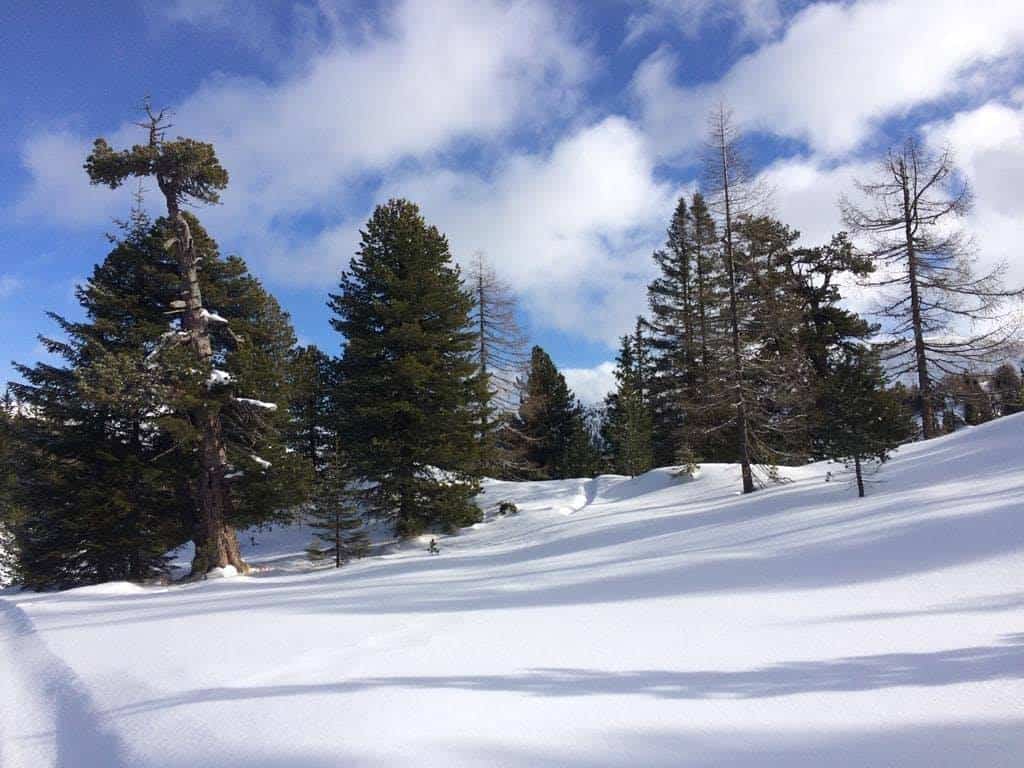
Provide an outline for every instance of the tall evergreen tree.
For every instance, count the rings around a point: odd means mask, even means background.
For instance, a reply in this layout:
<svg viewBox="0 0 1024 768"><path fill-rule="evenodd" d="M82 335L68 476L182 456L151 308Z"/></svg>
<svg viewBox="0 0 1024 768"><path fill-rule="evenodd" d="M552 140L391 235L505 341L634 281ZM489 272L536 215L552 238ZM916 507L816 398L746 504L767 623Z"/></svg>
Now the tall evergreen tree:
<svg viewBox="0 0 1024 768"><path fill-rule="evenodd" d="M43 363L18 368L26 381L12 384L12 390L33 416L19 420L14 436L21 454L17 493L24 515L15 530L24 579L34 586L66 586L118 578L143 579L163 572L163 553L191 537L198 501L188 486L197 473L194 430L189 415L198 396L211 401L215 391L188 362L187 350L166 347L168 314L177 310L178 267L164 247L169 233L165 221L152 224L137 212L120 241L77 294L87 319L76 323L54 316L68 340L43 339L48 349L65 359L63 367ZM225 523L238 527L262 520L301 497L302 466L283 449L279 436L286 414L271 403L240 396L271 391L286 403L280 360L294 339L286 316L236 257L221 259L213 243L193 218L190 226L204 260L200 279L203 291L218 303L216 316L239 330L235 337L215 335L212 350L218 368L233 379L239 398L222 389L216 392L229 462L228 482L235 512Z"/></svg>
<svg viewBox="0 0 1024 768"><path fill-rule="evenodd" d="M593 473L599 462L598 452L586 422L586 412L567 385L564 378L546 352L540 346L534 346L517 416L512 426L516 439L517 447L529 469L529 476L535 479L555 479L584 476Z"/></svg>
<svg viewBox="0 0 1024 768"><path fill-rule="evenodd" d="M166 205L169 235L165 246L175 255L181 287L180 328L166 336L166 346L187 347L191 354L187 363L181 355L175 357L187 369L196 369L218 387L230 387L230 381L216 373L211 328L220 324L220 316L209 312L204 305L200 279L201 257L192 229L194 218L184 214L183 205L219 202L219 193L227 186L228 176L211 145L186 138L167 141L165 113L154 114L146 104L148 143L117 152L102 138L97 138L84 166L93 184L117 188L130 178L154 178ZM241 557L235 533L228 521L233 512L228 480L229 460L217 393L204 394L200 388L192 387L192 404L188 419L199 457L198 470L189 487L197 503L192 528L195 551L192 567L193 576L201 574L214 567L230 565L243 572L248 569Z"/></svg>
<svg viewBox="0 0 1024 768"><path fill-rule="evenodd" d="M291 448L303 455L308 463L319 473L327 464L331 447L336 441L336 416L332 397L334 389L334 361L314 344L296 348L292 353L289 366L289 374L291 394L291 427L288 441Z"/></svg>
<svg viewBox="0 0 1024 768"><path fill-rule="evenodd" d="M459 270L452 262L446 238L434 227L426 224L416 205L404 200L392 200L376 208L363 231L360 249L341 279L339 293L331 295L332 327L342 335L344 347L335 399L339 409L339 423L355 473L374 484L366 499L375 514L394 518L400 535L414 535L435 524L449 530L474 522L480 514L471 500L477 489L476 415L472 406L480 383L473 360L474 338L469 318L473 298L462 287Z"/></svg>
<svg viewBox="0 0 1024 768"><path fill-rule="evenodd" d="M645 373L643 361L645 342L639 321L634 335L622 337L615 373L617 389L606 397L602 435L609 451L612 468L618 473L636 476L654 467L654 454L652 444L652 419L645 384Z"/></svg>

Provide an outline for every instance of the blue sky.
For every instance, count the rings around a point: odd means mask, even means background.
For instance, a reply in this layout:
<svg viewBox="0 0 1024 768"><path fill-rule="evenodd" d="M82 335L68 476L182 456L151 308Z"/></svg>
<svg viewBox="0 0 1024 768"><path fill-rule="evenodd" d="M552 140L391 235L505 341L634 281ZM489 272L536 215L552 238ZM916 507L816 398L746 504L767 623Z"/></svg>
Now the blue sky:
<svg viewBox="0 0 1024 768"><path fill-rule="evenodd" d="M835 202L855 178L868 176L879 150L909 132L952 147L976 191L977 206L968 221L983 264L1009 260L1012 280L1024 281L1019 243L1024 208L1024 9L1018 1L882 0L812 3L789 0L595 0L579 4L552 0L425 0L249 3L238 0L64 3L13 1L0 14L0 109L0 324L0 378L11 378L10 359L30 363L41 355L35 335L55 332L44 311L75 315L74 287L109 250L104 234L129 210L126 193L90 188L80 167L92 138L102 134L121 144L139 139L132 122L144 95L175 110L175 131L213 142L233 178L222 205L198 212L226 252L238 252L291 313L300 338L334 352L338 343L327 326L326 295L356 247L358 229L375 203L395 195L413 199L449 237L460 260L481 249L519 294L531 338L549 349L581 396L594 399L608 384L616 339L645 307L644 288L674 200L692 188L708 109L724 99L750 134L752 158L773 192L772 210L815 243L839 228Z"/></svg>

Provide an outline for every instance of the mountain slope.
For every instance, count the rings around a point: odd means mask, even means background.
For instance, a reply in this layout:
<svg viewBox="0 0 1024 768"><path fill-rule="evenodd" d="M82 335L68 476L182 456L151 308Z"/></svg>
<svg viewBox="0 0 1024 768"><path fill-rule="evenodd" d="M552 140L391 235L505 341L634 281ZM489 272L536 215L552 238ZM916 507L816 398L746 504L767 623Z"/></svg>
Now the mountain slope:
<svg viewBox="0 0 1024 768"><path fill-rule="evenodd" d="M636 478L488 484L481 501L488 510L507 498L521 510L440 542L440 557L412 547L333 571L230 579L160 589L114 584L51 595L8 595L0 607L0 765L207 766L767 766L1011 766L1024 752L1024 414L902 449L860 500L845 481L824 482L831 465L817 464L785 472L792 481L743 498L735 466L705 465L696 479L683 482L664 469ZM291 529L259 540L254 559L277 560L302 537Z"/></svg>

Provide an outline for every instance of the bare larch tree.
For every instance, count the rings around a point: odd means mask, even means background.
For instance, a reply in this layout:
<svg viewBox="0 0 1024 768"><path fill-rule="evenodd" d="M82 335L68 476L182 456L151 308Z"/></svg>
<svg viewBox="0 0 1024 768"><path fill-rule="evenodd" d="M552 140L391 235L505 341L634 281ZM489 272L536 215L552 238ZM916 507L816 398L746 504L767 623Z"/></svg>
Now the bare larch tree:
<svg viewBox="0 0 1024 768"><path fill-rule="evenodd" d="M867 239L877 269L871 285L883 288L883 297L876 312L893 325L889 330L897 341L883 353L891 375L916 373L923 436L927 439L939 434L935 388L939 373L959 373L989 361L1016 335L1017 325L1006 312L1007 300L1022 293L1002 288L1003 264L981 276L974 275L974 250L961 225L973 202L970 188L959 172L949 148L933 153L913 137L898 147L890 149L880 163L876 179L855 184L865 200L859 204L844 196L839 202L846 227Z"/></svg>
<svg viewBox="0 0 1024 768"><path fill-rule="evenodd" d="M479 418L479 444L481 468L484 473L494 472L512 458L502 456L496 437L496 430L504 420L503 415L515 412L519 404L519 381L524 375L528 361L525 337L517 319L517 303L515 295L507 283L500 279L483 252L476 252L470 264L467 276L467 288L473 293L475 305L471 318L477 338L475 354L480 373Z"/></svg>
<svg viewBox="0 0 1024 768"><path fill-rule="evenodd" d="M170 343L184 343L190 347L198 363L198 368L211 374L211 384L224 382L226 375L214 376L210 322L223 322L218 316L204 308L198 273L200 259L182 206L191 203L215 204L228 181L227 171L220 165L212 145L182 137L167 141L164 134L169 127L164 112L155 113L146 104L146 121L138 124L148 132L148 143L117 152L102 138L97 138L84 166L92 183L116 188L130 177L154 177L165 201L168 220L175 233L166 246L173 249L181 278L183 298L181 331L167 335ZM232 565L241 572L249 570L240 554L236 533L228 523L232 505L227 478L228 460L220 409L201 399L190 409L189 420L199 436L199 477L191 484L196 506L192 529L195 552L192 567L193 577L204 574L211 568Z"/></svg>
<svg viewBox="0 0 1024 768"><path fill-rule="evenodd" d="M750 216L763 206L766 194L755 178L739 146L741 136L733 120L731 111L722 104L709 115L709 132L704 149L703 164L703 186L709 210L718 218L722 240L722 252L728 292L728 305L725 316L731 348L730 390L734 396L733 404L738 458L741 465L743 492L749 493L755 490L753 473L745 386L744 353L740 328L742 320L739 307L735 227L741 217Z"/></svg>

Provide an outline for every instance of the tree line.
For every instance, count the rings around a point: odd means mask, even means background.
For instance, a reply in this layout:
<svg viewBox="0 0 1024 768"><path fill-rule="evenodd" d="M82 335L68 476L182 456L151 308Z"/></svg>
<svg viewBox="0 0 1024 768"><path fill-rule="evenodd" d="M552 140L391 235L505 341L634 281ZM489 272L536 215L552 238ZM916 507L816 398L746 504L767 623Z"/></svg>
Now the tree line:
<svg viewBox="0 0 1024 768"><path fill-rule="evenodd" d="M620 343L615 388L596 413L579 402L548 354L537 345L527 352L513 293L479 253L464 274L455 263L446 238L409 200L394 199L376 207L329 303L339 354L297 344L289 317L237 256L224 257L189 207L216 203L229 180L211 145L188 138L168 139L165 115L147 110L146 142L120 151L98 138L84 166L93 184L112 186L155 180L165 213L153 221L138 202L112 239L111 251L76 294L85 318L77 322L51 314L65 336L41 341L63 363L19 366L0 420L0 529L18 581L42 589L118 579L148 580L168 573L167 551L193 541L192 577L227 566L246 572L235 529L281 519L302 507L317 531L310 555L340 564L367 551L366 520L384 520L401 536L458 529L481 519L475 499L482 478L555 479L613 471L635 475L654 467L720 461L739 463L744 493L776 478L776 467L825 457L850 462L862 496L865 464L883 461L899 441L1021 410L1021 379L1011 365L983 377L978 366L1002 349L1015 330L1000 314L1015 292L1002 288L999 271L978 278L971 270L969 247L948 224L968 211L969 195L947 154L932 156L914 141L888 153L877 181L861 185L861 198L843 201L843 216L862 247L842 232L820 247L799 246L799 234L768 214L767 195L746 165L741 138L724 108L712 115L701 190L677 202L664 247L653 254L659 275L649 284L649 312ZM841 289L855 281L879 285L892 342L873 343L880 327L843 306ZM989 322L967 338L948 332L959 319ZM915 387L887 386L887 370L916 375Z"/></svg>

